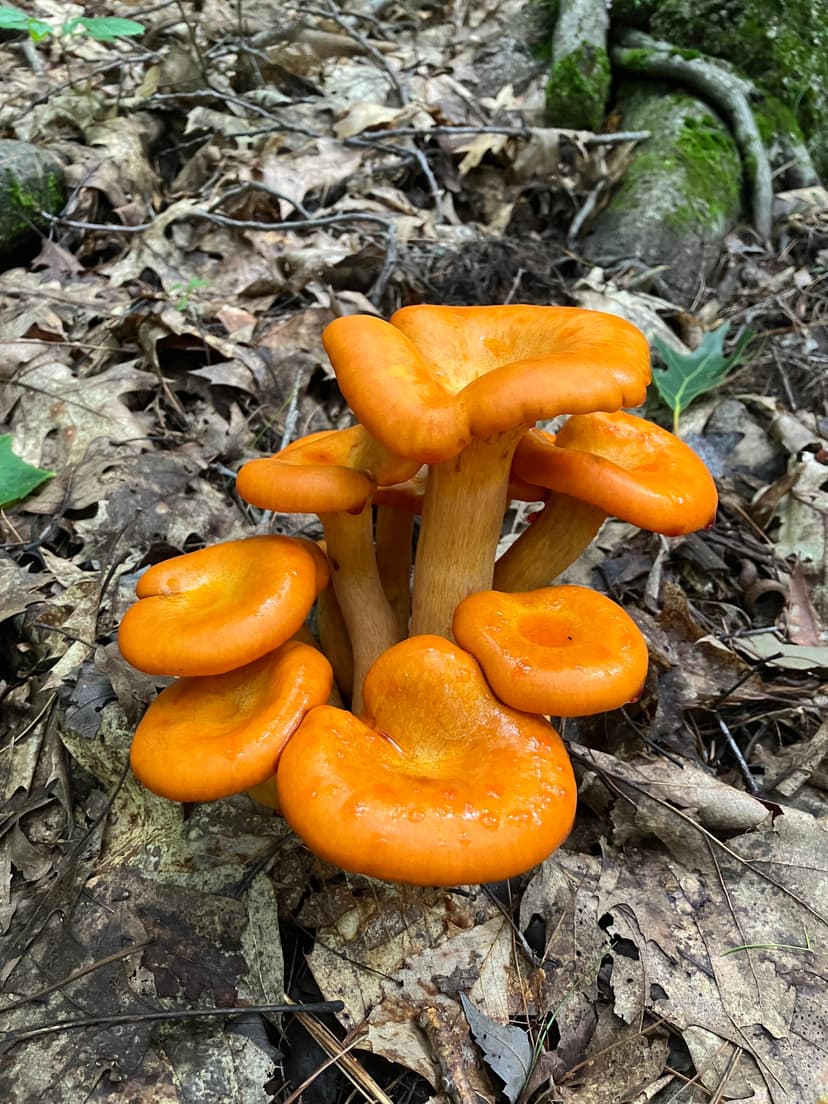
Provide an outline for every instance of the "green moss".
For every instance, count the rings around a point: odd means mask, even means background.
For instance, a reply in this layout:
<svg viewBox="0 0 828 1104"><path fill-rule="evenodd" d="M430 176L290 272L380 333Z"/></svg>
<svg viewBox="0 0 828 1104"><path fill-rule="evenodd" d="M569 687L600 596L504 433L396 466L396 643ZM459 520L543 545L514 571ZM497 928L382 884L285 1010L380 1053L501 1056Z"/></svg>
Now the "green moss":
<svg viewBox="0 0 828 1104"><path fill-rule="evenodd" d="M651 16L650 29L656 36L730 61L757 84L767 94L776 98L794 114L812 151L818 169L828 173L828 14L824 0L662 0Z"/></svg>
<svg viewBox="0 0 828 1104"><path fill-rule="evenodd" d="M628 48L623 51L623 64L626 69L645 72L647 60L651 57L651 50L644 48Z"/></svg>
<svg viewBox="0 0 828 1104"><path fill-rule="evenodd" d="M610 84L610 65L606 52L590 44L586 44L579 49L563 57L553 64L547 88L547 113L552 125L577 129L597 130L603 120Z"/></svg>
<svg viewBox="0 0 828 1104"><path fill-rule="evenodd" d="M741 195L741 166L737 149L724 123L711 113L704 110L690 96L665 90L657 97L633 91L621 96L624 107L624 125L632 129L649 128L655 136L639 148L611 204L618 213L630 207L648 205L652 217L659 217L680 232L718 233L739 215Z"/></svg>
<svg viewBox="0 0 828 1104"><path fill-rule="evenodd" d="M0 143L0 255L6 257L28 238L33 236L33 229L45 229L49 222L40 213L56 214L65 203L65 191L60 167L55 160L34 147L11 140L5 140Z"/></svg>
<svg viewBox="0 0 828 1104"><path fill-rule="evenodd" d="M26 182L12 177L6 181L7 196L11 210L19 213L29 220L39 223L43 222L40 212L44 210L52 214L60 210L65 200L65 193L62 178L58 172L49 172L39 179Z"/></svg>
<svg viewBox="0 0 828 1104"><path fill-rule="evenodd" d="M800 141L804 140L798 121L794 113L784 104L773 96L765 96L761 103L752 105L753 111L762 140L766 145L771 143L778 134L787 134Z"/></svg>
<svg viewBox="0 0 828 1104"><path fill-rule="evenodd" d="M721 224L740 207L741 165L733 142L718 120L708 114L701 119L686 118L676 140L676 155L687 184L687 195L692 198L686 207L677 209L673 218L677 225L699 221L705 224Z"/></svg>

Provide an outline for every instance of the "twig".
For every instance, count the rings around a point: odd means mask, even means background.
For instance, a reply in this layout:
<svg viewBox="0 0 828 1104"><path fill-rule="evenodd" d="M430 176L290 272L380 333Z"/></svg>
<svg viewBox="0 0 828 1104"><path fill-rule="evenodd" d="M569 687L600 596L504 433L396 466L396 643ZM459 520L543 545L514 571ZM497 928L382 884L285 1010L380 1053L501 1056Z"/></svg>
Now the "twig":
<svg viewBox="0 0 828 1104"><path fill-rule="evenodd" d="M153 93L147 102L189 101L202 99L207 100L217 100L223 103L227 103L247 109L253 114L267 119L281 126L279 119L267 109L246 98L210 89L202 89L185 92ZM321 137L320 133L315 135L317 137Z"/></svg>
<svg viewBox="0 0 828 1104"><path fill-rule="evenodd" d="M729 1081L731 1077L735 1072L739 1064L743 1051L742 1047L735 1044L727 1065L723 1072L718 1085L710 1099L709 1104L721 1104Z"/></svg>
<svg viewBox="0 0 828 1104"><path fill-rule="evenodd" d="M480 1099L473 1087L469 1075L469 1056L462 1044L463 1040L461 1035L451 1029L442 1010L435 1006L428 1006L419 1013L416 1022L425 1035L429 1043L433 1058L440 1069L441 1087L454 1104L475 1104Z"/></svg>
<svg viewBox="0 0 828 1104"><path fill-rule="evenodd" d="M181 219L198 218L235 229L269 231L276 229L299 229L346 223L352 221L373 221L386 227L393 226L392 221L388 217L370 212L346 212L339 214L309 217L301 220L278 220L270 222L251 220L239 220L200 208L194 208L188 211L181 212ZM81 230L107 231L129 234L143 232L153 228L155 220L131 226L116 223L102 224L73 220L51 214L41 210L39 214L49 222Z"/></svg>
<svg viewBox="0 0 828 1104"><path fill-rule="evenodd" d="M356 222L374 222L385 230L385 257L382 268L367 296L377 306L398 259L396 230L392 218L370 212L358 211L311 217L299 220L279 220L271 222L235 219L201 208L195 208L181 213L181 219L195 218L233 229L268 232L278 229L302 230L308 228L339 225ZM42 215L48 222L76 229L130 234L149 230L154 226L154 221L133 226L87 223L52 215L43 210Z"/></svg>
<svg viewBox="0 0 828 1104"><path fill-rule="evenodd" d="M313 1082L324 1072L332 1066L337 1066L344 1058L349 1056L349 1052L359 1044L360 1037L356 1036L336 1054L329 1055L323 1063L316 1067L280 1104L295 1104L302 1099L303 1095Z"/></svg>
<svg viewBox="0 0 828 1104"><path fill-rule="evenodd" d="M493 124L479 125L438 125L427 127L368 128L362 132L359 137L416 137L491 134L500 134L516 137L530 138L537 129L529 126L513 126ZM571 136L573 140L588 145L606 145L646 140L651 137L651 132L647 130L595 134L562 128L550 128L565 136ZM346 145L355 141L355 138L348 138L343 141Z"/></svg>
<svg viewBox="0 0 828 1104"><path fill-rule="evenodd" d="M23 996L8 1004L3 1005L0 1009L0 1014L5 1014L28 1003L41 1000L50 994L102 967L130 956L152 945L153 940L147 940L108 955L74 971L63 978L27 996Z"/></svg>
<svg viewBox="0 0 828 1104"><path fill-rule="evenodd" d="M292 220L279 220L271 222L265 222L253 220L238 220L199 208L195 208L182 213L182 218L201 218L219 225L242 230L270 231L276 229L302 229L308 227L318 227L358 221L374 222L386 228L393 227L392 220L383 215L359 211L312 217L300 221Z"/></svg>
<svg viewBox="0 0 828 1104"><path fill-rule="evenodd" d="M127 64L149 61L157 61L161 60L161 54L147 50L121 56L115 60L104 63L76 77L71 78L51 87L33 100L11 121L11 125L18 123L35 107L47 101L58 93L79 83L89 83L94 76L106 73L116 69L121 71Z"/></svg>
<svg viewBox="0 0 828 1104"><path fill-rule="evenodd" d="M154 221L134 225L114 224L102 224L86 222L69 219L41 210L38 214L48 222L75 229L95 231L106 231L129 234L142 232L151 229Z"/></svg>
<svg viewBox="0 0 828 1104"><path fill-rule="evenodd" d="M736 759L745 782L749 790L755 796L760 795L761 789L757 784L743 755L730 730L724 720L720 717L717 717L718 723L732 753Z"/></svg>
<svg viewBox="0 0 828 1104"><path fill-rule="evenodd" d="M629 30L623 33L611 51L613 64L630 71L676 80L691 86L724 112L728 119L742 158L743 170L750 183L753 223L761 237L768 238L772 225L772 180L769 162L754 115L748 103L748 94L752 89L749 83L729 72L710 58L696 57L686 59L670 44L652 38L641 32Z"/></svg>
<svg viewBox="0 0 828 1104"><path fill-rule="evenodd" d="M428 183L430 195L435 207L439 209L439 205L442 197L442 192L433 173L423 150L415 146L408 145L403 147L388 144L374 138L357 135L344 140L346 145L376 149L385 153L389 153L397 157L412 158L416 160Z"/></svg>
<svg viewBox="0 0 828 1104"><path fill-rule="evenodd" d="M600 199L606 192L609 186L609 180L605 177L600 180L590 192L573 219L567 233L567 240L569 244L574 243L585 223L593 214Z"/></svg>
<svg viewBox="0 0 828 1104"><path fill-rule="evenodd" d="M112 1026L150 1021L176 1021L198 1018L219 1018L258 1014L322 1014L339 1012L345 1007L342 1001L308 1003L303 1005L285 1004L269 1004L227 1008L182 1009L178 1010L150 1011L74 1018L69 1020L57 1021L31 1028L16 1029L0 1035L0 1052L5 1052L22 1042L70 1030L99 1026Z"/></svg>
<svg viewBox="0 0 828 1104"><path fill-rule="evenodd" d="M394 1104L376 1082L352 1055L344 1051L352 1045L348 1037L342 1042L322 1023L303 1011L303 1006L293 1005L297 1012L297 1018L308 1033L327 1054L336 1058L343 1073L359 1092L372 1104ZM334 1002L343 1007L342 1002Z"/></svg>
<svg viewBox="0 0 828 1104"><path fill-rule="evenodd" d="M268 195L290 204L305 219L313 217L299 200L294 199L286 194L260 182L254 181L247 181L223 193L212 201L208 210L212 211L232 198L252 191Z"/></svg>

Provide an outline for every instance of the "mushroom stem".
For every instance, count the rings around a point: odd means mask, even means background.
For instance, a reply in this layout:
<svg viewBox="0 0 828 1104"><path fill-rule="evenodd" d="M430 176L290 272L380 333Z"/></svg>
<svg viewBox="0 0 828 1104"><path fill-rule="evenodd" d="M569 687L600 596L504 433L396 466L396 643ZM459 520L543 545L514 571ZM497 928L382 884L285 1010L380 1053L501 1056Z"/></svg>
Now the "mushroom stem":
<svg viewBox="0 0 828 1104"><path fill-rule="evenodd" d="M342 512L320 515L325 535L332 584L351 641L354 665L352 708L356 714L361 710L363 678L376 658L402 638L396 618L382 588L373 547L371 507L367 506L358 515Z"/></svg>
<svg viewBox="0 0 828 1104"><path fill-rule="evenodd" d="M350 639L338 601L330 584L317 597L317 625L321 649L328 659L333 669L336 685L343 694L350 697L353 689L353 654Z"/></svg>
<svg viewBox="0 0 828 1104"><path fill-rule="evenodd" d="M436 634L452 640L451 625L455 607L471 593L491 588L495 557L508 495L509 472L514 449L525 428L520 428L485 439L474 439L457 457L430 466L415 566L412 606L411 635Z"/></svg>
<svg viewBox="0 0 828 1104"><path fill-rule="evenodd" d="M607 515L604 510L571 496L551 491L545 505L539 516L517 539L497 561L494 572L494 590L510 592L527 591L547 585L576 560L596 535Z"/></svg>
<svg viewBox="0 0 828 1104"><path fill-rule="evenodd" d="M376 559L382 586L396 617L401 639L407 634L410 611L411 558L414 517L413 512L390 506L378 506L377 511L375 533Z"/></svg>

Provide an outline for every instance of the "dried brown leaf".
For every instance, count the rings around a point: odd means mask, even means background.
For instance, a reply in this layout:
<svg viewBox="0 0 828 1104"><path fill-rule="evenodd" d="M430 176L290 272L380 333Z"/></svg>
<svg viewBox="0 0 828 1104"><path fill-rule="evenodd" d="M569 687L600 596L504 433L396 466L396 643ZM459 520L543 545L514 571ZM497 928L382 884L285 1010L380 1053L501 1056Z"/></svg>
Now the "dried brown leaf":
<svg viewBox="0 0 828 1104"><path fill-rule="evenodd" d="M594 749L576 749L579 760L597 772L597 777L631 785L635 793L642 792L650 794L691 816L706 829L724 837L750 832L769 819L768 809L758 799L722 781L714 775L686 762L679 765L667 759L638 756L624 762ZM638 821L640 810L634 810L639 832L632 831L629 824L624 834L625 841L637 843L651 834L645 817L653 810L644 805L645 821ZM587 801L589 788L587 784L586 789Z"/></svg>
<svg viewBox="0 0 828 1104"><path fill-rule="evenodd" d="M36 573L19 566L6 552L0 550L0 622L23 612L27 606L41 598L40 591L52 581L50 574L44 572Z"/></svg>
<svg viewBox="0 0 828 1104"><path fill-rule="evenodd" d="M303 911L302 922L317 926L317 942L308 962L323 993L335 993L347 1006L341 1017L348 1027L367 1021L364 1047L417 1071L434 1085L438 1084L435 1062L415 1021L420 1010L437 1007L452 1025L463 1017L455 996L462 989L485 1014L506 1023L509 1017L513 985L511 931L501 915L493 913L483 898L463 904L443 892L411 889L385 890L378 884L371 896L356 896L349 887L341 887L334 897L324 890L312 903L314 912ZM482 921L481 912L492 917Z"/></svg>
<svg viewBox="0 0 828 1104"><path fill-rule="evenodd" d="M786 624L788 636L793 644L811 647L816 647L823 642L824 637L817 613L810 598L810 588L801 562L796 560L791 570L786 611Z"/></svg>
<svg viewBox="0 0 828 1104"><path fill-rule="evenodd" d="M8 395L15 404L10 418L20 456L32 463L57 469L72 468L82 460L90 444L100 438L118 441L144 442L150 424L147 417L132 410L122 401L122 396L132 392L150 389L156 381L153 376L138 369L134 362L117 363L94 377L79 379L64 362L39 358L17 374L7 386Z"/></svg>

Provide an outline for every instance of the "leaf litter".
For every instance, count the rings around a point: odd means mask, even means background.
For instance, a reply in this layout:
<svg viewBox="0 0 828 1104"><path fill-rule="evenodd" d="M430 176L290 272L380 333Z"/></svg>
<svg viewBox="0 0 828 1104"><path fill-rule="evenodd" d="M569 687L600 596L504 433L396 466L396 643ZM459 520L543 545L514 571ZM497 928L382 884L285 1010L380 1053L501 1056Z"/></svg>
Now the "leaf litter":
<svg viewBox="0 0 828 1104"><path fill-rule="evenodd" d="M0 274L0 430L22 462L57 475L0 516L0 696L4 809L0 842L3 1099L22 1104L60 1088L64 1100L282 1101L306 1078L330 1099L345 1099L344 1070L376 1099L616 1101L726 1098L774 1102L815 1099L828 1085L825 832L828 585L826 581L826 347L819 267L828 235L820 191L777 197L778 251L730 238L717 284L688 311L661 295L658 271L586 269L576 256L590 195L622 177L635 141L605 142L543 123L545 67L515 28L528 22L517 0L494 0L464 14L391 7L378 22L373 5L265 6L145 14L146 37L105 43L74 35L32 69L12 39L0 44L6 81L0 119L5 135L43 143L63 160L70 202L29 265ZM184 810L146 793L125 773L131 729L159 685L121 660L113 636L142 565L219 540L267 530L272 523L236 500L232 476L240 463L304 433L343 424L344 408L321 350L320 331L338 312L391 309L415 300L572 302L625 315L662 344L680 390L687 364L713 364L678 427L717 471L722 505L715 530L669 541L609 523L572 575L624 602L646 635L653 663L643 699L624 711L564 726L581 776L582 806L571 841L532 874L508 886L422 892L344 875L308 855L277 818L245 797ZM343 1001L343 1011L317 1028L334 1057L319 1056L288 1018L243 1011L289 997ZM78 1017L239 1008L232 1021L102 1023L24 1040L13 1033ZM58 23L64 8L43 0L37 15ZM749 359L728 335L754 331Z"/></svg>

